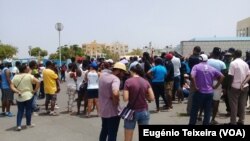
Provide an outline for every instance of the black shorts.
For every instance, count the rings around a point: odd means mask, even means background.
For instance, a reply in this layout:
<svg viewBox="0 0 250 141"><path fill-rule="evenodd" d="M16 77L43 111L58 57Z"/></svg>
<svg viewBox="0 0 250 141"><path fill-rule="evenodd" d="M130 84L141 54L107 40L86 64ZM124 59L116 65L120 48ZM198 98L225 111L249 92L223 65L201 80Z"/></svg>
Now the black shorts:
<svg viewBox="0 0 250 141"><path fill-rule="evenodd" d="M57 94L46 94L46 100L47 102L52 101L56 101L57 99Z"/></svg>
<svg viewBox="0 0 250 141"><path fill-rule="evenodd" d="M88 89L87 92L87 98L90 99L98 98L98 89Z"/></svg>
<svg viewBox="0 0 250 141"><path fill-rule="evenodd" d="M2 89L2 99L0 100L4 101L8 101L7 100L11 101L14 100L14 94L11 89Z"/></svg>

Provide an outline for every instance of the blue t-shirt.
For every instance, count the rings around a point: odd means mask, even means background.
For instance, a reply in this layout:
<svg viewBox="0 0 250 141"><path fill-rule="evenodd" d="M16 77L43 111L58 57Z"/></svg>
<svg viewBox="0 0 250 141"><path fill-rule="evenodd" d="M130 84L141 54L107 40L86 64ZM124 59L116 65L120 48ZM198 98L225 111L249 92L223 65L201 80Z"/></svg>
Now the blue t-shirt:
<svg viewBox="0 0 250 141"><path fill-rule="evenodd" d="M155 66L149 70L152 72L153 76L152 82L164 82L165 80L165 76L166 78L167 71L165 67L161 65L156 65L158 66Z"/></svg>
<svg viewBox="0 0 250 141"><path fill-rule="evenodd" d="M1 88L4 89L10 89L10 85L7 80L6 71L9 69L5 67L2 71L1 74L1 80L2 80L1 84Z"/></svg>
<svg viewBox="0 0 250 141"><path fill-rule="evenodd" d="M207 63L209 63L207 64L215 68L219 71L221 72L221 71L226 69L226 66L224 62L220 60L211 58L212 59L208 59Z"/></svg>

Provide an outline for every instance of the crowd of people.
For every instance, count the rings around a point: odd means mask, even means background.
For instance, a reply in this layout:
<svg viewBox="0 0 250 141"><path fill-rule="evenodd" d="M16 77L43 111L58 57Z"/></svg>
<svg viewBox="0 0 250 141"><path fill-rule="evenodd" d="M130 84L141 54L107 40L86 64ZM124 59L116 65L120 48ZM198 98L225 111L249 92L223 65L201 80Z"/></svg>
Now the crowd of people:
<svg viewBox="0 0 250 141"><path fill-rule="evenodd" d="M221 98L225 101L227 114L230 118L230 124L235 125L244 125L245 111L247 103L248 95L250 95L248 82L250 78L250 51L246 52L246 59L242 60L242 52L233 48L223 52L219 47L214 47L210 54L204 54L199 46L194 46L192 55L188 57L184 57L176 52L172 52L162 53L161 56L152 56L148 52L144 52L140 58L136 57L131 57L129 61L122 57L119 61L114 63L111 59L107 60L101 59L96 60L87 58L81 62L76 62L73 58L70 64L64 64L59 67L50 60L46 62L44 67L31 60L28 64L17 62L13 68L11 63L7 62L1 65L1 76L2 110L1 115L9 117L14 116L10 108L14 101L14 92L17 96L17 131L22 130L21 125L22 117L25 111L27 127L32 127L31 116L40 110L36 102L38 98L45 99L45 109L47 114L53 116L59 115L54 108L58 108L57 103L57 95L60 91L60 83L66 83L68 99L67 104L67 111L72 115L76 109L76 114L81 114L81 105L83 104L83 112L87 119L92 117L95 109L97 110L97 116L101 117L102 123L99 141L115 141L120 121L118 114L121 109L120 104L120 98L122 92L123 99L135 112L132 120L124 120L125 136L125 141L131 141L136 124L142 125L149 124L150 116L148 103L155 101L155 112L157 113L162 110L167 111L174 109L172 101L176 101L181 104L185 97L188 101L187 106L187 113L190 117L189 124L194 126L198 120L203 120L204 125L212 125L219 124L216 120L216 116L218 111ZM159 102L161 96L164 106ZM75 102L77 103L75 108Z"/></svg>

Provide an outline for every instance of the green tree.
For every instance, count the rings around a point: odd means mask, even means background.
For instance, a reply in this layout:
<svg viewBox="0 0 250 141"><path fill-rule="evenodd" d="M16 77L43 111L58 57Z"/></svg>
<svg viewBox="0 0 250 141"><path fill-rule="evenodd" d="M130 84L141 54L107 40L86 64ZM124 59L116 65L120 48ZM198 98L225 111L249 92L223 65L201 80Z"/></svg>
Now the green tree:
<svg viewBox="0 0 250 141"><path fill-rule="evenodd" d="M105 54L105 58L108 59L112 59L114 61L119 61L120 57L119 54L111 52L112 51L105 49L107 48L103 48L102 53Z"/></svg>
<svg viewBox="0 0 250 141"><path fill-rule="evenodd" d="M72 45L70 47L71 54L71 57L82 56L84 55L83 49L76 44Z"/></svg>
<svg viewBox="0 0 250 141"><path fill-rule="evenodd" d="M49 59L52 60L59 59L59 57L57 53L53 53L49 55Z"/></svg>
<svg viewBox="0 0 250 141"><path fill-rule="evenodd" d="M29 52L30 55L36 57L40 57L38 56L43 57L48 55L48 52L45 50L43 50L39 47L34 47L36 48L31 48L31 50Z"/></svg>
<svg viewBox="0 0 250 141"><path fill-rule="evenodd" d="M11 58L15 55L17 54L18 50L17 48L11 45L5 44L0 43L0 58L1 60L7 58Z"/></svg>
<svg viewBox="0 0 250 141"><path fill-rule="evenodd" d="M135 55L139 56L143 54L143 53L142 49L136 48L138 49L134 49L129 53L126 55Z"/></svg>
<svg viewBox="0 0 250 141"><path fill-rule="evenodd" d="M69 46L67 45L62 46L61 49L61 58L64 62L67 59L78 56L84 56L84 54L83 49L76 44L72 45ZM50 57L48 58L53 59L59 59L59 49L58 47L56 53L54 53L50 54Z"/></svg>

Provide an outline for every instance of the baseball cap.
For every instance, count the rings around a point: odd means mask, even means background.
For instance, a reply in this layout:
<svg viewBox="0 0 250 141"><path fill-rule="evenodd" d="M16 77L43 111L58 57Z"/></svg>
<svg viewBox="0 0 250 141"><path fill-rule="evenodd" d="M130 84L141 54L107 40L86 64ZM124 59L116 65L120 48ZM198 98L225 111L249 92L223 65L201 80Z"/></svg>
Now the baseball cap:
<svg viewBox="0 0 250 141"><path fill-rule="evenodd" d="M169 60L171 60L173 57L173 55L169 53L165 55L165 58Z"/></svg>
<svg viewBox="0 0 250 141"><path fill-rule="evenodd" d="M208 60L208 56L206 54L202 54L199 56L199 60L203 62L206 62Z"/></svg>

